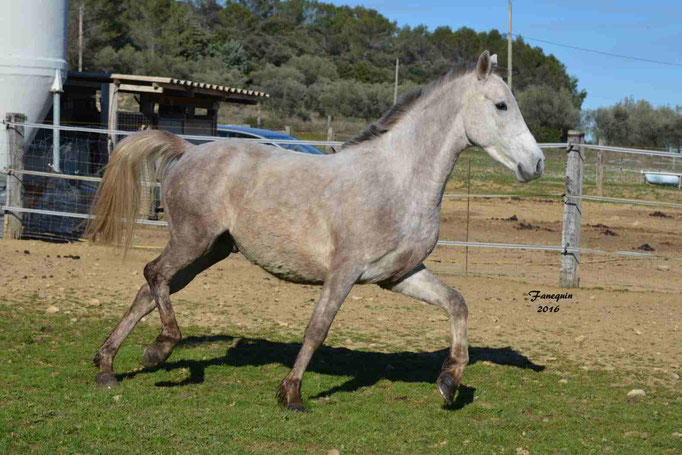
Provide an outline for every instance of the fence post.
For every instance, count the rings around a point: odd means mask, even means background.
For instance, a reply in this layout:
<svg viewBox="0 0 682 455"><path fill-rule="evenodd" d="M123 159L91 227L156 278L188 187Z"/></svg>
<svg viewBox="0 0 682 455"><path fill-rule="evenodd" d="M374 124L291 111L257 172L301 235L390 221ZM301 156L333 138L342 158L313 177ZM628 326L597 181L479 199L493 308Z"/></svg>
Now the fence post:
<svg viewBox="0 0 682 455"><path fill-rule="evenodd" d="M291 126L287 125L285 127L285 132L287 135L291 135Z"/></svg>
<svg viewBox="0 0 682 455"><path fill-rule="evenodd" d="M598 195L603 197L603 179L604 175L603 174L604 170L603 167L603 151L598 149L597 154L597 162L596 175ZM600 138L598 141L598 145L607 145L604 139Z"/></svg>
<svg viewBox="0 0 682 455"><path fill-rule="evenodd" d="M560 276L560 286L567 288L579 287L578 267L580 256L578 252L567 252L566 249L580 248L580 234L582 211L581 199L570 198L573 196L582 196L583 178L583 170L584 152L577 144L584 144L584 133L577 131L568 131L568 138L567 161L566 167L563 227L562 234L562 245L565 249L562 256Z"/></svg>
<svg viewBox="0 0 682 455"><path fill-rule="evenodd" d="M330 142L334 140L334 136L332 124L332 116L328 114L327 119L327 141ZM334 153L333 150L332 146L328 145L326 148L326 152L327 154Z"/></svg>
<svg viewBox="0 0 682 455"><path fill-rule="evenodd" d="M10 207L23 208L23 190L22 175L15 172L23 170L24 140L24 126L20 125L7 125L8 149L8 160L9 168L7 182L6 205ZM20 239L23 232L23 213L17 212L5 211L4 218L3 235L5 239ZM22 123L26 122L27 117L23 114L13 113L6 113L6 122Z"/></svg>

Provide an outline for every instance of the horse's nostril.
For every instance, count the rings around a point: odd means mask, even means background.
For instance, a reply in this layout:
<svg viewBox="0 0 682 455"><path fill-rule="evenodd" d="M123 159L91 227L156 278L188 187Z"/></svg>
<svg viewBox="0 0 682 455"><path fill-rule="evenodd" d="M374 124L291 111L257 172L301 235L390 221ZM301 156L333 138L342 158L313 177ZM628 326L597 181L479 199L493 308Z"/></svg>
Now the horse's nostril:
<svg viewBox="0 0 682 455"><path fill-rule="evenodd" d="M542 174L544 168L544 164L543 159L538 159L536 166L536 174L538 175Z"/></svg>

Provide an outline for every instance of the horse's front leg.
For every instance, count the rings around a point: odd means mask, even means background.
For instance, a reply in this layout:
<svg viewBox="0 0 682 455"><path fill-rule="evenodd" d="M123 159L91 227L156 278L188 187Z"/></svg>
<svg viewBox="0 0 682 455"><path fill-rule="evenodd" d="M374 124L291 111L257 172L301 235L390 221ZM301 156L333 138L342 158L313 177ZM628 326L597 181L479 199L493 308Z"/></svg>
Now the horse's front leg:
<svg viewBox="0 0 682 455"><path fill-rule="evenodd" d="M450 352L444 363L437 382L440 392L448 404L452 403L454 395L461 383L464 370L469 361L466 329L467 325L468 310L463 297L459 292L442 282L421 264L397 282L387 283L382 284L382 287L442 308L446 311L449 318L451 337L451 345Z"/></svg>
<svg viewBox="0 0 682 455"><path fill-rule="evenodd" d="M303 375L316 349L322 344L328 333L329 329L338 310L360 274L353 269L335 269L324 282L320 297L314 308L310 321L305 331L303 343L292 369L282 382L276 394L279 403L285 408L297 411L306 412L301 396L300 390Z"/></svg>

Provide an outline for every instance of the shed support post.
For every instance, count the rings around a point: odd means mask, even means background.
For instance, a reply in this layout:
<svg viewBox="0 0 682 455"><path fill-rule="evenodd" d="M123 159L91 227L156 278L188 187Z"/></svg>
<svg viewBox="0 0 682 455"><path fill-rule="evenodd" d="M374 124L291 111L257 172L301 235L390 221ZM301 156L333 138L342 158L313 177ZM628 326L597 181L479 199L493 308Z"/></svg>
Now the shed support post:
<svg viewBox="0 0 682 455"><path fill-rule="evenodd" d="M107 92L108 97L107 110L108 113L107 118L107 129L112 130L118 130L118 83L110 83ZM117 143L117 139L115 134L109 134L109 153L110 155Z"/></svg>
<svg viewBox="0 0 682 455"><path fill-rule="evenodd" d="M566 167L564 207L562 238L562 245L564 249L561 260L560 285L565 288L579 287L578 267L580 258L579 252L574 250L580 248L580 234L582 211L582 201L579 197L582 196L584 151L579 145L584 143L584 133L576 131L568 131L568 138L567 161ZM574 198L571 196L579 196Z"/></svg>
<svg viewBox="0 0 682 455"><path fill-rule="evenodd" d="M23 175L16 172L24 169L23 162L25 129L23 125L7 125L8 151L8 161L9 167L7 181L6 206L10 207L23 208ZM5 239L20 239L23 233L23 213L6 210L4 214L4 218L3 235ZM12 113L6 113L6 122L25 123L27 118L24 114Z"/></svg>

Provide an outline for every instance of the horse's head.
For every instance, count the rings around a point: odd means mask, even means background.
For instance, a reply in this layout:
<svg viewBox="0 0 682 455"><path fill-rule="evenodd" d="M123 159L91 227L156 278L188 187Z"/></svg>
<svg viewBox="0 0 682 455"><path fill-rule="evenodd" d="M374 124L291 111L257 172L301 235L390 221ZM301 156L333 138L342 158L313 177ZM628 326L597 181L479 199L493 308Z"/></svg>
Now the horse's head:
<svg viewBox="0 0 682 455"><path fill-rule="evenodd" d="M470 75L469 88L464 96L462 112L466 134L469 142L482 148L494 159L514 172L519 181L527 182L541 176L544 169L544 156L524 120L514 97L506 83L497 75L493 73L494 60L487 50L479 56L475 71Z"/></svg>

